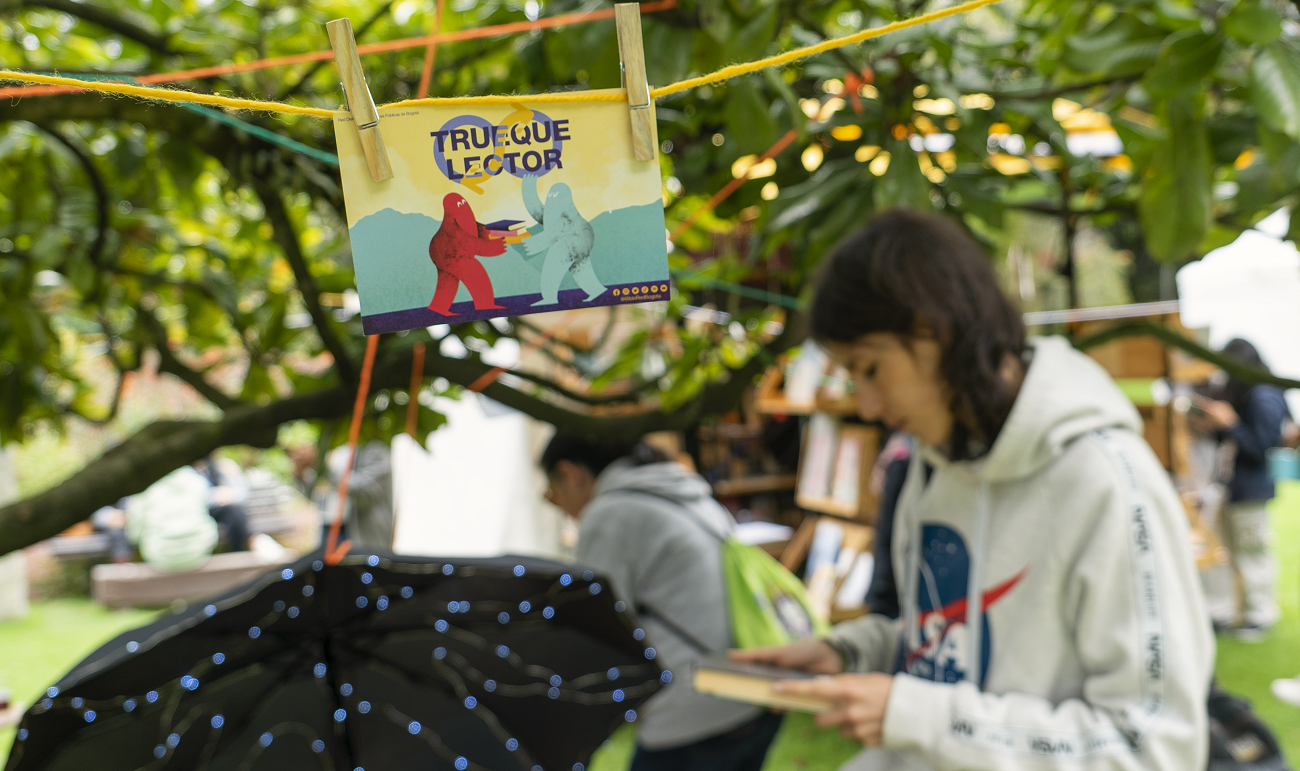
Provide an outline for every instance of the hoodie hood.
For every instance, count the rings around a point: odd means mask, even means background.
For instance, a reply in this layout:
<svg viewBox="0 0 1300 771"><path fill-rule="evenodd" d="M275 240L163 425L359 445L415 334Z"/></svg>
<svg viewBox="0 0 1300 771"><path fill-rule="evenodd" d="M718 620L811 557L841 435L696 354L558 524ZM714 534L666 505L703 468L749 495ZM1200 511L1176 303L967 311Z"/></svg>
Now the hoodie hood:
<svg viewBox="0 0 1300 771"><path fill-rule="evenodd" d="M638 465L622 458L608 466L596 479L593 499L618 491L647 495L675 503L691 512L698 523L720 538L724 538L734 530L734 522L728 517L719 516L720 509L713 500L711 486L701 477L675 461Z"/></svg>
<svg viewBox="0 0 1300 771"><path fill-rule="evenodd" d="M1072 440L1098 428L1125 428L1141 436L1143 431L1142 421L1135 407L1097 362L1075 349L1063 337L1039 337L1028 340L1032 359L1018 395L1003 427L988 454L973 461L952 462L932 447L922 446L922 453L929 464L962 470L985 481L998 482L1024 478L1037 472L1057 457Z"/></svg>
<svg viewBox="0 0 1300 771"><path fill-rule="evenodd" d="M627 490L646 493L665 498L683 505L688 505L710 495L711 489L704 479L674 461L641 465L634 465L626 459L621 459L609 465L597 478L594 495L598 496L618 490Z"/></svg>

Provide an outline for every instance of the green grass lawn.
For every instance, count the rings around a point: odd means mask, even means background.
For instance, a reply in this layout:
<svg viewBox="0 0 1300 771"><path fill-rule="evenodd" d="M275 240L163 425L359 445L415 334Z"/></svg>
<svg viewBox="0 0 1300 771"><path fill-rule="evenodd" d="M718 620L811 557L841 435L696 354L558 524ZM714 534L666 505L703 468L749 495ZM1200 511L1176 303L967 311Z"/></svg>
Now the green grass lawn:
<svg viewBox="0 0 1300 771"><path fill-rule="evenodd" d="M1251 700L1256 711L1277 735L1287 759L1293 766L1300 762L1300 709L1280 702L1271 694L1270 685L1275 678L1300 675L1300 481L1278 485L1278 495L1270 505L1270 517L1275 537L1273 545L1278 566L1278 600L1282 607L1283 618L1266 640L1249 645L1221 635L1218 641L1217 672L1224 689Z"/></svg>
<svg viewBox="0 0 1300 771"><path fill-rule="evenodd" d="M1271 509L1279 569L1279 600L1283 608L1283 619L1267 640L1251 645L1224 638L1219 639L1217 670L1223 687L1252 701L1258 713L1276 732L1290 761L1300 761L1300 709L1276 701L1269 688L1274 678L1300 674L1300 565L1300 482L1281 486ZM109 611L86 599L58 599L34 602L30 616L20 621L0 623L0 685L12 689L15 700L27 704L100 644L130 628L146 623L156 615L151 611ZM818 729L808 715L790 714L770 752L765 769L798 769L802 771L832 771L859 748L834 732ZM593 758L590 771L624 771L629 764L635 742L631 725L615 735ZM7 755L14 733L12 729L0 732L0 767Z"/></svg>
<svg viewBox="0 0 1300 771"><path fill-rule="evenodd" d="M21 620L0 623L0 685L11 690L14 701L26 705L34 703L44 690L100 645L124 631L147 623L157 615L156 611L110 610L81 597L33 602L29 616ZM0 767L4 766L15 732L13 728L0 731Z"/></svg>

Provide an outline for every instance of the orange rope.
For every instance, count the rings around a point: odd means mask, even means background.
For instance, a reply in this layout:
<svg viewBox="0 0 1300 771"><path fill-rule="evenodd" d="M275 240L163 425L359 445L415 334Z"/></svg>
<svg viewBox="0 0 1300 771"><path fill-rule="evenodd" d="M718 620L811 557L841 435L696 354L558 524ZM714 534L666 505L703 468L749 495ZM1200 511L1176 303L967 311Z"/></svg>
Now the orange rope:
<svg viewBox="0 0 1300 771"><path fill-rule="evenodd" d="M408 390L408 400L406 420L406 433L416 439L419 406L418 397L423 378L423 371L426 348L425 344L421 342L415 344L413 350L413 359L410 383Z"/></svg>
<svg viewBox="0 0 1300 771"><path fill-rule="evenodd" d="M519 357L521 362L528 355L547 342L563 328L576 319L573 311L569 311L564 318L544 331L521 349ZM469 386L468 390L472 392L480 392L493 383L510 368L497 366L486 372Z"/></svg>
<svg viewBox="0 0 1300 771"><path fill-rule="evenodd" d="M777 155L787 147L797 137L796 129L792 129L771 147L739 178L734 179L720 190L707 202L676 227L669 236L669 240L674 240L691 227L700 217L714 209L750 178L750 174L754 166Z"/></svg>
<svg viewBox="0 0 1300 771"><path fill-rule="evenodd" d="M374 54L425 46L429 48L442 43L501 36L540 29L559 27L611 18L615 15L612 8L585 12L571 13L524 22L514 22L446 33L436 32L428 35L357 46L358 54ZM148 85L267 69L333 59L332 49L314 52L186 70L144 75L135 78L136 83ZM65 86L26 86L0 89L0 97L32 96L74 92L88 90ZM640 5L641 13L652 13L677 7L677 0L658 0ZM431 56L426 55L426 67L431 66ZM427 95L423 89L421 95Z"/></svg>
<svg viewBox="0 0 1300 771"><path fill-rule="evenodd" d="M338 487L338 505L335 518L331 525L325 549L325 562L330 565L337 565L347 553L351 544L350 540L338 543L352 469L355 462L362 419L364 415L379 336L372 335L367 337L367 345L351 422L348 442L349 459L341 476Z"/></svg>
<svg viewBox="0 0 1300 771"><path fill-rule="evenodd" d="M427 98L431 81L437 45L437 41L431 41L428 45L424 59L421 77L417 91L417 98ZM434 19L433 32L436 36L440 31L445 0L437 0Z"/></svg>

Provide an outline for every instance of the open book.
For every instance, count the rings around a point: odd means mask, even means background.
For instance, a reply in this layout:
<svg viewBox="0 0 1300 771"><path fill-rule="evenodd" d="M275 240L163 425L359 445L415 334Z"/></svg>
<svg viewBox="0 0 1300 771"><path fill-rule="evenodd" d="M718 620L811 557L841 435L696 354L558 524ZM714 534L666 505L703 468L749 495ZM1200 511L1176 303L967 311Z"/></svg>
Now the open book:
<svg viewBox="0 0 1300 771"><path fill-rule="evenodd" d="M723 656L709 656L696 663L694 671L694 684L697 691L723 698L759 705L806 712L822 712L831 708L832 702L823 698L776 693L772 688L772 682L779 680L800 680L811 679L816 676L802 671L732 660Z"/></svg>

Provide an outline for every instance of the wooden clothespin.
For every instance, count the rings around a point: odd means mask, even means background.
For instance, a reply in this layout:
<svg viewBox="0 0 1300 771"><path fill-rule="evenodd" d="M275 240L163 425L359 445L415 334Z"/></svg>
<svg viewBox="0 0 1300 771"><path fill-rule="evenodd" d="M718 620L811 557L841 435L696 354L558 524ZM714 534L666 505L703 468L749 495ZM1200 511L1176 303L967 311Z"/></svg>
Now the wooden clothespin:
<svg viewBox="0 0 1300 771"><path fill-rule="evenodd" d="M615 20L623 82L628 98L631 120L634 154L635 160L646 161L655 160L658 148L656 118L646 73L639 4L635 3L620 3L615 5Z"/></svg>
<svg viewBox="0 0 1300 771"><path fill-rule="evenodd" d="M344 90L347 106L353 117L372 178L377 182L383 182L393 177L386 150L379 127L380 118L363 73L350 20L345 18L328 22L326 26Z"/></svg>

